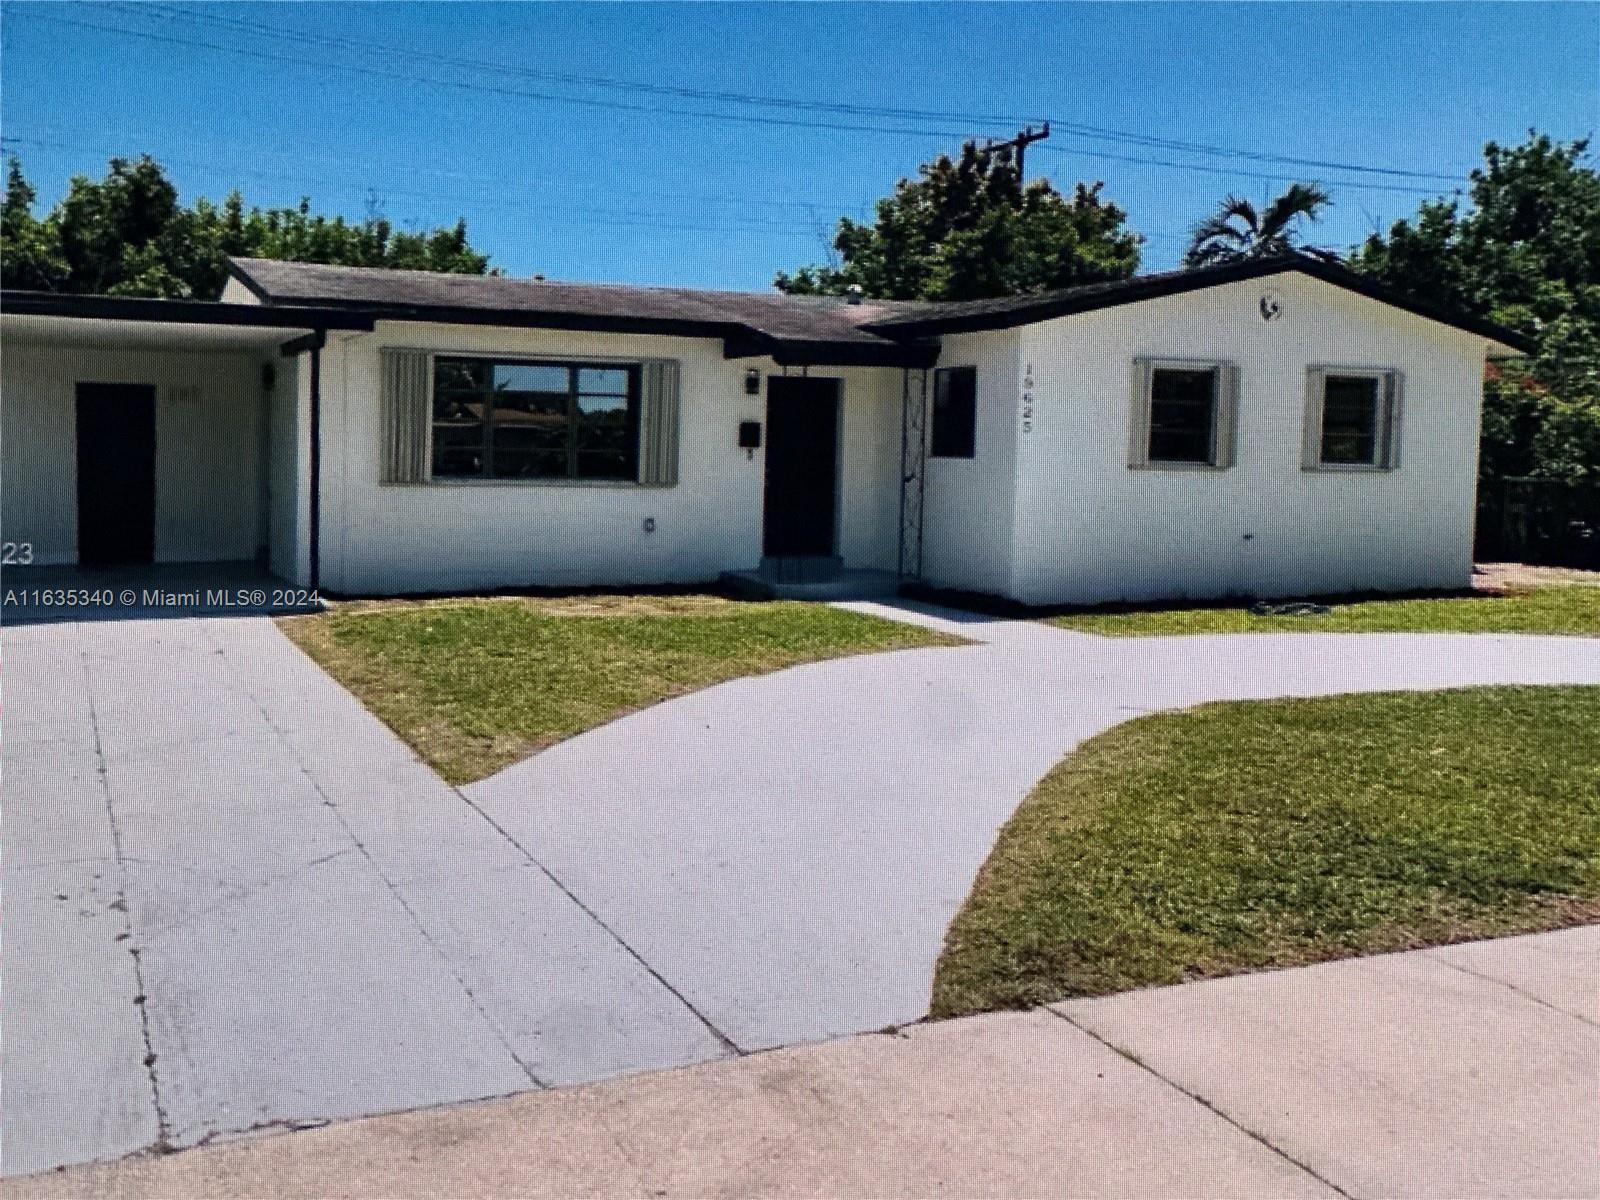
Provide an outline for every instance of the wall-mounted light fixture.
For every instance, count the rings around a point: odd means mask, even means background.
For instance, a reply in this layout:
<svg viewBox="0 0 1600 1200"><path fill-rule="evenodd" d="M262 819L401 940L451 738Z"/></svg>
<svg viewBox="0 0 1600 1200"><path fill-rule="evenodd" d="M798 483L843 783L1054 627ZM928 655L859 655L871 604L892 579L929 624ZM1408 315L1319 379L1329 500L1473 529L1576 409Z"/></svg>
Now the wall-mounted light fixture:
<svg viewBox="0 0 1600 1200"><path fill-rule="evenodd" d="M744 386L745 394L755 396L760 394L761 380L761 373L758 368L752 367L746 371Z"/></svg>
<svg viewBox="0 0 1600 1200"><path fill-rule="evenodd" d="M753 459L754 448L760 448L762 427L759 421L744 421L739 424L738 441L739 447L747 450L747 459Z"/></svg>

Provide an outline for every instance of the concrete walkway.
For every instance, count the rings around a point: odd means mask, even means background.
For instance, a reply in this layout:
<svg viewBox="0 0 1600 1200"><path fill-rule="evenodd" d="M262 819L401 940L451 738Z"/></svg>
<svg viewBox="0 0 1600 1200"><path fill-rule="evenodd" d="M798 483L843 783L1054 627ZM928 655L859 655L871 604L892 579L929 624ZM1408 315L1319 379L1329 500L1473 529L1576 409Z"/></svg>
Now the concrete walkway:
<svg viewBox="0 0 1600 1200"><path fill-rule="evenodd" d="M1600 683L1600 639L1513 636L1272 634L1115 640L909 604L857 603L846 607L961 634L981 644L842 659L733 682L650 708L552 748L463 791L490 818L552 871L741 1050L763 1049L912 1022L925 1015L942 938L1004 822L1043 774L1087 737L1144 713L1215 700L1505 683Z"/></svg>
<svg viewBox="0 0 1600 1200"><path fill-rule="evenodd" d="M1297 635L1113 641L1031 625L870 606L868 610L956 629L981 643L824 662L706 690L594 730L460 793L447 785L263 619L130 620L7 627L3 1170L11 1174L281 1127L581 1082L901 1024L922 1018L941 941L998 829L1038 778L1082 739L1145 711L1218 698L1487 683L1600 683L1600 639Z"/></svg>
<svg viewBox="0 0 1600 1200"><path fill-rule="evenodd" d="M185 1197L969 1196L1224 1197L1600 1197L1594 1130L1600 1126L1599 926L1582 929L1214 981L935 1024L556 1092L355 1122L326 1129L8 1182L13 1200Z"/></svg>

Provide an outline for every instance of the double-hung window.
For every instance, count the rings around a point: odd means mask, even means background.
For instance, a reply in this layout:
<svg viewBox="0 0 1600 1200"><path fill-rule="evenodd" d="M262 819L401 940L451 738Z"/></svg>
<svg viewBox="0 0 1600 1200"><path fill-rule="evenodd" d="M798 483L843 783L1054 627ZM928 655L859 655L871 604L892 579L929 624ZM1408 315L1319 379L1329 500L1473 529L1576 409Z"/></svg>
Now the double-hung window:
<svg viewBox="0 0 1600 1200"><path fill-rule="evenodd" d="M1226 468L1233 464L1237 411L1238 371L1231 363L1177 360L1136 359L1129 465L1136 468Z"/></svg>
<svg viewBox="0 0 1600 1200"><path fill-rule="evenodd" d="M1308 470L1390 470L1399 465L1400 378L1397 370L1314 366L1308 372L1303 466Z"/></svg>
<svg viewBox="0 0 1600 1200"><path fill-rule="evenodd" d="M468 478L523 480L637 480L639 472L640 364L502 360L441 356L435 359L432 430L432 476L437 479Z"/></svg>

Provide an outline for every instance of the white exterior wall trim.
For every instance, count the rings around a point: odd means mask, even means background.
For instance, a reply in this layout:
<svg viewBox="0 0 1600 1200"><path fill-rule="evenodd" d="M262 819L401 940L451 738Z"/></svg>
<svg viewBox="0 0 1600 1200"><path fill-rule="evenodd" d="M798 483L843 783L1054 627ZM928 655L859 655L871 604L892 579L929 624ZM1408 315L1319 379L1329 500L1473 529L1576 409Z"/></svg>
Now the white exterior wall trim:
<svg viewBox="0 0 1600 1200"><path fill-rule="evenodd" d="M372 333L330 338L323 365L324 445L322 578L327 589L348 594L460 591L509 586L620 585L714 580L722 571L752 568L761 558L765 449L748 452L736 446L739 422L766 421L766 397L744 393L745 372L754 365L766 376L784 373L774 362L726 360L716 339L381 321ZM618 481L438 480L418 485L380 483L379 350L392 345L442 354L513 359L640 363L667 359L680 363L679 470L675 486ZM848 565L894 569L900 369L840 368L813 371L842 381L837 550Z"/></svg>

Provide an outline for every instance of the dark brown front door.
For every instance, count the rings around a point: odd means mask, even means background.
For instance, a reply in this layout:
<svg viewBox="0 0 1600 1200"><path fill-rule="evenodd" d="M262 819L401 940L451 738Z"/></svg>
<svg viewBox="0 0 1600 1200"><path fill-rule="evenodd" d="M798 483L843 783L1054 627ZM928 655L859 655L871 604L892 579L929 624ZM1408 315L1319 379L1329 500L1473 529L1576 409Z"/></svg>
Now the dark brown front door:
<svg viewBox="0 0 1600 1200"><path fill-rule="evenodd" d="M79 562L89 566L152 562L154 546L155 464L155 387L148 385L79 383L76 394L78 535Z"/></svg>
<svg viewBox="0 0 1600 1200"><path fill-rule="evenodd" d="M764 551L767 556L831 556L834 552L839 406L839 381L796 377L771 377L768 387Z"/></svg>

